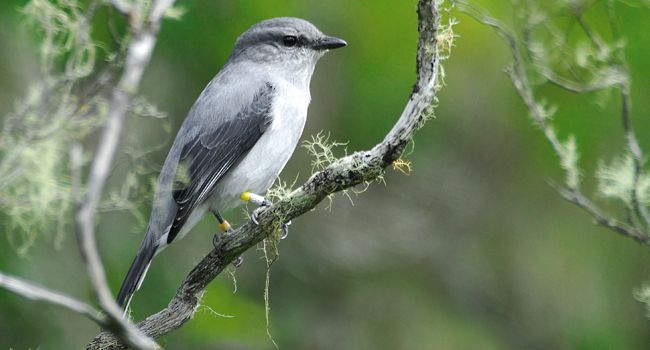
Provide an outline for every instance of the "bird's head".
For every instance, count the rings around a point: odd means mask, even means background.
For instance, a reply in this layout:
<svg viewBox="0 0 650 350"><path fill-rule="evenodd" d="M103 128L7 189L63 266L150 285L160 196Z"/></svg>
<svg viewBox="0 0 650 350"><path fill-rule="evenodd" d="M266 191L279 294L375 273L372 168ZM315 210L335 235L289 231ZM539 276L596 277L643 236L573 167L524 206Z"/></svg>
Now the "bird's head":
<svg viewBox="0 0 650 350"><path fill-rule="evenodd" d="M231 62L243 60L261 64L269 65L276 68L281 67L289 71L293 70L312 69L323 54L329 50L338 48L348 45L344 40L326 35L308 21L296 18L283 17L265 20L254 25L241 35L237 40L233 51L230 57Z"/></svg>

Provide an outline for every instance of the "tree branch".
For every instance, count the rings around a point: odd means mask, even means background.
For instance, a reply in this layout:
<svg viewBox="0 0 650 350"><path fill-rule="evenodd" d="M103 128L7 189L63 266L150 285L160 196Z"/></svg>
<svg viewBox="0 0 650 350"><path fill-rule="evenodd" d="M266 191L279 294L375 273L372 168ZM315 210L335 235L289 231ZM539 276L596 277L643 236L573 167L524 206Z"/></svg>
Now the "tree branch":
<svg viewBox="0 0 650 350"><path fill-rule="evenodd" d="M497 34L504 39L512 54L513 62L508 68L507 72L517 92L528 109L533 122L542 130L544 136L551 145L567 174L566 186L549 181L549 185L554 189L564 198L581 208L594 218L597 223L611 230L646 246L650 246L650 237L634 223L633 227L625 224L607 214L584 195L580 189L578 180L580 171L575 163L577 159L569 159L578 156L567 151L568 146L562 143L558 137L557 133L550 123L550 113L544 109L542 104L536 98L534 90L529 80L520 45L515 34L499 21L487 15L481 10L464 0L451 1L462 11L479 22L494 29ZM642 220L650 227L650 215L647 210L638 199L638 184L642 168L643 156L631 126L629 115L629 97L627 77L622 80L608 86L590 85L582 86L574 82L562 79L553 75L550 69L536 67L538 72L542 74L548 82L572 92L582 93L616 85L621 91L622 106L621 111L624 132L629 150L632 154L634 162L634 172L633 187L631 191L632 209L637 217ZM597 34L590 28L581 15L577 13L576 19L585 34L599 51L604 52L609 50L607 46ZM612 58L606 62L613 69L616 63Z"/></svg>
<svg viewBox="0 0 650 350"><path fill-rule="evenodd" d="M439 56L437 42L437 31L439 24L439 14L436 0L418 0L418 24L419 36L417 56L417 79L411 95L399 119L383 141L368 151L361 151L337 160L323 170L312 175L306 183L283 199L261 212L258 217L259 225L249 222L223 238L212 251L199 262L187 276L166 308L140 322L137 327L146 335L155 338L168 333L180 327L192 317L207 285L218 275L237 257L279 229L282 223L295 218L311 210L330 194L376 179L384 173L384 169L398 159L405 147L412 138L415 132L426 120L425 113L434 100L436 83L439 70ZM103 332L88 345L86 349L123 349L125 348L111 333Z"/></svg>
<svg viewBox="0 0 650 350"><path fill-rule="evenodd" d="M613 85L609 82L582 83L571 80L563 77L559 75L550 69L543 67L539 67L539 73L550 83L558 87L570 92L579 94L593 92L609 88Z"/></svg>
<svg viewBox="0 0 650 350"><path fill-rule="evenodd" d="M643 245L650 245L650 237L639 231L635 228L627 225L613 218L609 218L593 203L579 191L568 188L552 181L548 181L546 182L561 195L565 199L581 208L591 215L596 222L598 224L635 241Z"/></svg>
<svg viewBox="0 0 650 350"><path fill-rule="evenodd" d="M108 119L92 163L85 197L78 206L76 215L77 239L87 269L87 273L93 287L93 292L102 310L108 317L107 328L118 336L123 341L133 347L140 349L154 349L158 346L150 339L145 336L127 320L123 319L121 310L115 302L107 283L104 269L97 248L94 229L94 216L104 188L117 147L122 129L124 116L132 97L137 90L142 76L151 56L156 41L162 15L166 9L173 5L174 0L159 0L154 1L147 16L131 16L132 21L131 25L133 37L127 49L124 69L110 100L109 105Z"/></svg>
<svg viewBox="0 0 650 350"><path fill-rule="evenodd" d="M29 299L44 301L63 307L87 317L101 326L107 326L106 318L97 310L88 304L61 293L9 275L4 274L0 272L0 287L8 290L16 294Z"/></svg>

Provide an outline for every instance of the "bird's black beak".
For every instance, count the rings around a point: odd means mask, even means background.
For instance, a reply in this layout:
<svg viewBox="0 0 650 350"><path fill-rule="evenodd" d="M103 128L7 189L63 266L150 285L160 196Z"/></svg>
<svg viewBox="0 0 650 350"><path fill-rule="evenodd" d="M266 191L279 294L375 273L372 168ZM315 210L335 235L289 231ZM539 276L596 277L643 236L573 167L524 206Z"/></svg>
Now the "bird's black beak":
<svg viewBox="0 0 650 350"><path fill-rule="evenodd" d="M327 50L339 48L343 47L347 45L347 42L342 39L334 37L325 36L317 41L313 46L314 49L319 50Z"/></svg>

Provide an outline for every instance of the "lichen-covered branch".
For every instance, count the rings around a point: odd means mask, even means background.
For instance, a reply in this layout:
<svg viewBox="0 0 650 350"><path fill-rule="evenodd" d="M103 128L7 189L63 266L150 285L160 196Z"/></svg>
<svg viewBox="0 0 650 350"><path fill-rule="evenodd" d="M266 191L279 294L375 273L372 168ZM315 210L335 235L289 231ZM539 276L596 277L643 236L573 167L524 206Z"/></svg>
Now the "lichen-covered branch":
<svg viewBox="0 0 650 350"><path fill-rule="evenodd" d="M643 156L643 152L639 144L634 131L630 115L630 104L631 104L629 71L627 65L624 51L619 49L607 59L607 63L613 69L620 70L624 77L617 86L618 90L619 88L621 121L624 135L628 150L633 160L633 168L632 183L629 190L630 194L630 202L631 208L638 222L633 221L633 225L639 229L646 229L650 230L650 214L639 198L639 183L643 168L644 161ZM596 47L602 52L606 52L610 50L607 44L602 40L579 13L576 18L581 27L592 43ZM612 0L608 0L607 12L611 31L615 41L621 41L620 35L616 21L615 7Z"/></svg>
<svg viewBox="0 0 650 350"><path fill-rule="evenodd" d="M643 173L643 154L631 125L630 110L629 74L616 22L613 2L609 0L606 8L615 43L608 44L589 25L583 15L589 6L584 7L565 5L569 16L573 17L583 34L593 47L593 52L574 54L584 60L589 56L593 62L573 62L565 57L552 59L553 52L567 52L565 46L554 49L546 48L542 42L534 42L533 32L540 27L553 34L553 43L566 46L567 38L554 36L558 31L552 29L548 15L535 6L534 2L528 0L521 2L522 8L517 10L522 25L521 33L517 33L465 0L452 0L458 9L485 25L492 28L504 40L511 52L513 61L506 70L517 92L528 109L533 122L538 126L556 154L565 173L564 184L549 181L550 185L564 198L589 213L596 223L646 246L650 246L650 215L646 206L650 192L644 186L650 179L649 175ZM578 165L577 143L572 135L563 143L552 124L552 117L556 111L536 96L535 87L546 83L574 93L585 93L608 89L618 89L621 102L621 118L627 150L623 161L615 161L613 165L601 167L596 175L599 181L599 191L602 196L614 198L623 202L629 214L626 219L617 219L617 215L604 211L580 189L582 171ZM571 74L580 71L592 78L580 80L566 78L552 67L562 67Z"/></svg>
<svg viewBox="0 0 650 350"><path fill-rule="evenodd" d="M166 308L148 317L137 325L144 334L154 338L164 335L180 327L192 317L206 286L236 258L244 252L271 235L285 222L308 212L329 195L378 178L384 173L385 168L397 160L417 129L423 124L434 100L439 71L438 29L440 0L419 0L418 5L418 26L419 36L417 52L417 79L410 97L399 119L384 140L368 151L360 151L337 160L322 170L314 174L302 186L260 213L258 226L249 221L231 234L224 236L215 248L195 266L182 283L177 292ZM121 349L125 346L109 333L105 332L98 336L88 345L87 349Z"/></svg>

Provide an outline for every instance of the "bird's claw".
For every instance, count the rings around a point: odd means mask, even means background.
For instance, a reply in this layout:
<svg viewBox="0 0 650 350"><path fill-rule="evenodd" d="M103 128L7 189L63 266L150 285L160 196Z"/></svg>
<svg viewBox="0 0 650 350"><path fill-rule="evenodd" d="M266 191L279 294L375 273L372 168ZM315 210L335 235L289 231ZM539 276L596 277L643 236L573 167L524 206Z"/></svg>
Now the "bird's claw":
<svg viewBox="0 0 650 350"><path fill-rule="evenodd" d="M218 233L214 235L213 240L213 244L214 248L219 248L223 238L226 234L228 234L233 230L229 230L229 231L222 235ZM241 266L243 262L243 257L239 256L231 263L233 267L237 268Z"/></svg>
<svg viewBox="0 0 650 350"><path fill-rule="evenodd" d="M252 222L257 225L259 225L258 218L259 212L265 207L258 207L252 212L250 217Z"/></svg>
<svg viewBox="0 0 650 350"><path fill-rule="evenodd" d="M218 248L219 245L222 239L220 234L219 233L215 233L217 234L214 234L212 242L214 247L214 248Z"/></svg>
<svg viewBox="0 0 650 350"><path fill-rule="evenodd" d="M258 226L259 224L258 218L261 211L268 207L272 206L273 204L272 202L266 199L261 199L261 204L259 201L259 207L254 210L253 211L250 216L251 221ZM283 224L282 225L282 233L280 237L280 239L285 239L288 235L288 226L292 224L290 219L289 221Z"/></svg>
<svg viewBox="0 0 650 350"><path fill-rule="evenodd" d="M292 222L290 219L289 221L283 224L282 227L282 234L280 237L281 240L283 240L287 238L288 237L289 227L292 223Z"/></svg>
<svg viewBox="0 0 650 350"><path fill-rule="evenodd" d="M234 266L232 267L238 268L243 264L243 260L244 260L243 256L238 256L231 264Z"/></svg>
<svg viewBox="0 0 650 350"><path fill-rule="evenodd" d="M260 212L264 209L268 207L273 205L274 204L270 201L266 199L264 199L258 208L255 209L251 214L251 221L257 225L259 225L258 218Z"/></svg>

